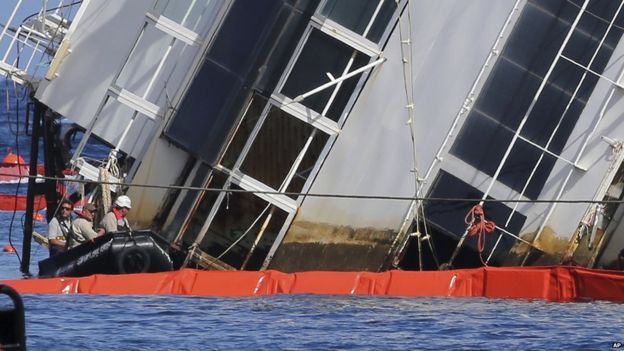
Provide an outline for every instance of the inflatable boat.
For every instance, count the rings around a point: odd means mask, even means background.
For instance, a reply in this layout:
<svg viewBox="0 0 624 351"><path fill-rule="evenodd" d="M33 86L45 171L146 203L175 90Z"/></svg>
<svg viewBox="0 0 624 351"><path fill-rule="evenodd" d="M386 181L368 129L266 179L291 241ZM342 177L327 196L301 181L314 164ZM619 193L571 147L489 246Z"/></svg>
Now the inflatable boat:
<svg viewBox="0 0 624 351"><path fill-rule="evenodd" d="M167 251L166 241L151 231L135 231L111 233L103 235L69 250L39 262L39 277L61 277L66 276L77 277L98 274L114 274L147 273L169 271L173 269L173 263Z"/></svg>

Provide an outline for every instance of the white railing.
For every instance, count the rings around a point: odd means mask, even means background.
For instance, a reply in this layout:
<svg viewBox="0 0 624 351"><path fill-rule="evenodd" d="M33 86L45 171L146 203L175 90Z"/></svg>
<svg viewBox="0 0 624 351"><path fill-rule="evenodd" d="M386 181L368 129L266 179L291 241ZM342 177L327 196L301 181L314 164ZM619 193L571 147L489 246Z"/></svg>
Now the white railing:
<svg viewBox="0 0 624 351"><path fill-rule="evenodd" d="M1 6L8 10L0 11L0 74L13 80L20 84L33 83L39 80L44 76L53 57L68 29L72 19L82 1L62 0L55 1L39 0L16 0L12 2L8 0L4 0Z"/></svg>

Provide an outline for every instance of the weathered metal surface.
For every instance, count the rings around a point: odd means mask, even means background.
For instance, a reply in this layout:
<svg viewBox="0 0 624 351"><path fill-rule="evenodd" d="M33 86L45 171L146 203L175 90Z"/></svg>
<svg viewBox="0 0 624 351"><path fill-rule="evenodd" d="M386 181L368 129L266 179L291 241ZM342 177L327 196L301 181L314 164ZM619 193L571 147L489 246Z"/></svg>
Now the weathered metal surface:
<svg viewBox="0 0 624 351"><path fill-rule="evenodd" d="M534 247L531 247L525 243L519 242L510 250L509 254L504 263L505 266L518 265L522 263L528 252L529 258L526 260L525 265L546 265L559 264L563 257L568 240L558 235L549 227L545 227L540 236L534 241L536 233L526 233L519 236L525 240L533 243Z"/></svg>
<svg viewBox="0 0 624 351"><path fill-rule="evenodd" d="M349 271L354 270L377 271L385 258L396 232L392 230L382 230L370 228L355 228L347 226L339 226L306 222L294 223L284 241L276 253L269 268L281 270L287 272L317 270L338 270Z"/></svg>

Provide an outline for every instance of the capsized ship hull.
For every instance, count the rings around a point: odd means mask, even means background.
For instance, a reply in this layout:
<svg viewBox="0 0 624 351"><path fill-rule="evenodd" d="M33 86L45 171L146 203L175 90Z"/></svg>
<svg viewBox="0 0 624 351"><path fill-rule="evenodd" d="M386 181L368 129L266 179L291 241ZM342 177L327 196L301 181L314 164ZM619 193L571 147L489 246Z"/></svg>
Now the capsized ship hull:
<svg viewBox="0 0 624 351"><path fill-rule="evenodd" d="M63 140L53 121L65 116L85 131L80 143L73 148L70 163L51 156L46 161L46 176L61 175L63 166L76 168L81 178L113 196L123 193L134 199L130 217L135 227L152 228L187 253L183 266L225 270L325 270L380 271L395 268L425 270L461 267L567 264L618 269L618 256L624 246L621 200L624 195L624 123L621 85L624 51L620 22L624 20L621 1L453 0L431 1L225 1L173 2L142 0L129 2L81 2L72 21L60 21L49 44L47 72L28 74L27 60L4 60L0 68L10 79L34 81L33 147L43 140L46 156L63 154L53 140ZM106 160L96 161L84 157L85 145L97 139L110 150ZM492 231L470 235L470 228L479 223L491 223ZM48 209L59 201L51 183L47 184ZM35 20L47 25L53 17L42 14ZM25 39L15 29L2 35ZM481 216L471 213L477 204L485 210Z"/></svg>

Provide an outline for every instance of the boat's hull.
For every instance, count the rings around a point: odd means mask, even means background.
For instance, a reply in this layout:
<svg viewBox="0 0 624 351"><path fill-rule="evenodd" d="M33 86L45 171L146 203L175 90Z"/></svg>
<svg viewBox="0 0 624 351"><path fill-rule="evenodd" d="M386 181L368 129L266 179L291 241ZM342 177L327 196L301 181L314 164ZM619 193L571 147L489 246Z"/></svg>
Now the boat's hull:
<svg viewBox="0 0 624 351"><path fill-rule="evenodd" d="M12 165L2 164L0 167L0 183L16 183L20 181L29 175L29 167L24 165Z"/></svg>
<svg viewBox="0 0 624 351"><path fill-rule="evenodd" d="M133 231L107 234L65 252L39 262L39 276L44 277L71 276L76 277L97 274L115 274L159 272L172 270L173 266L170 257L163 247L158 244L155 234L150 231Z"/></svg>

